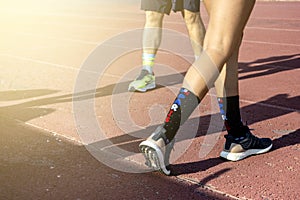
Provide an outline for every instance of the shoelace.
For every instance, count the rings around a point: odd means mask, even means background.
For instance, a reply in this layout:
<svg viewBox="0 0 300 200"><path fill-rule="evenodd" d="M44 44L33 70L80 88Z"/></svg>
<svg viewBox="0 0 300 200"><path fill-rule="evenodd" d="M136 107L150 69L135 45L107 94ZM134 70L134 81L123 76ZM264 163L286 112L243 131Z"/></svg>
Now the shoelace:
<svg viewBox="0 0 300 200"><path fill-rule="evenodd" d="M255 136L249 131L248 133L247 142L246 140L243 144L243 148L247 149L260 147L261 146L260 144L260 140L259 138Z"/></svg>
<svg viewBox="0 0 300 200"><path fill-rule="evenodd" d="M137 80L141 80L146 76L150 74L148 71L143 69L142 71L141 69L140 75L135 79Z"/></svg>

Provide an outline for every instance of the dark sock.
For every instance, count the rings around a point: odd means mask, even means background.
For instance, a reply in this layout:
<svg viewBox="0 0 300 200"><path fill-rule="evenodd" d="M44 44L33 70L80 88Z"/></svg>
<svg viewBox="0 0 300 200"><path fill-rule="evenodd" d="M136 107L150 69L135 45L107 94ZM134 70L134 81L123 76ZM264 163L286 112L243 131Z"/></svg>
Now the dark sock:
<svg viewBox="0 0 300 200"><path fill-rule="evenodd" d="M169 143L174 138L181 124L183 124L188 118L189 117L200 102L200 100L198 97L188 90L182 87L178 95L170 109L167 116L165 120L164 127L166 130L166 136Z"/></svg>
<svg viewBox="0 0 300 200"><path fill-rule="evenodd" d="M231 96L233 97L228 97L218 98L218 101L222 118L224 122L227 132L235 137L239 137L244 136L246 132L244 127L243 126L240 113L239 100L239 96Z"/></svg>

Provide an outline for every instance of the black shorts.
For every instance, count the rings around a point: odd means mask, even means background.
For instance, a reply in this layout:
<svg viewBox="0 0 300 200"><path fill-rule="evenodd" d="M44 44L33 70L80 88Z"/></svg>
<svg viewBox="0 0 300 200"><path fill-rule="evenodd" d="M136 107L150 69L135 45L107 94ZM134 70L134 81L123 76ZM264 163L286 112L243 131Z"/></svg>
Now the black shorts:
<svg viewBox="0 0 300 200"><path fill-rule="evenodd" d="M141 0L141 9L147 11L154 11L167 14L171 14L170 13L172 9L175 13L177 11L188 10L192 12L199 12L200 10L200 0Z"/></svg>

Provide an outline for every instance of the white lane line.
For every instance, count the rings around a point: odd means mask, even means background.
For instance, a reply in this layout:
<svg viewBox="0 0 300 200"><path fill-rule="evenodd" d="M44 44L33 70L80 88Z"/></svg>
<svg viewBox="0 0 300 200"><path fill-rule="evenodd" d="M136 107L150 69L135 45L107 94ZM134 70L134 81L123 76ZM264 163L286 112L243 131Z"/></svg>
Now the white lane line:
<svg viewBox="0 0 300 200"><path fill-rule="evenodd" d="M7 54L0 53L0 58L1 56L3 57L14 58L12 59L20 60L24 61L31 62L38 64L42 64L59 68L64 69L75 71L79 71L86 72L94 74L99 74L99 72L97 71L84 70L79 67L81 66L76 67L74 66L70 66L59 64L49 62L41 60L31 58L20 56L11 55ZM117 75L109 74L111 77L115 76ZM116 77L120 78L119 76Z"/></svg>
<svg viewBox="0 0 300 200"><path fill-rule="evenodd" d="M292 29L278 28L274 28L262 27L250 26L246 26L246 29L258 29L270 31L270 30L275 31L279 31L294 32L300 32L300 28L299 30L297 29Z"/></svg>
<svg viewBox="0 0 300 200"><path fill-rule="evenodd" d="M60 13L39 13L21 12L17 12L15 13L19 15L24 14L31 16L53 17L74 17L90 19L112 20L115 21L126 21L139 22L143 22L144 24L144 17L140 18L120 17L111 16L107 16L87 15L70 14ZM300 31L300 30L296 29L290 29L270 28L250 27L246 27L249 28L261 29L272 30L291 31ZM165 20L164 23L171 24L183 25L185 24L183 20L179 21ZM278 18L271 18L273 19L265 18L255 18L254 16L254 19L258 19L275 20L277 21L284 20L286 19ZM141 13L138 13L132 12L132 14L136 14L138 17L142 15L142 16L145 14ZM300 19L291 19L294 20L300 20ZM117 13L116 12L115 15L120 15ZM110 14L114 14L114 13L110 13Z"/></svg>
<svg viewBox="0 0 300 200"><path fill-rule="evenodd" d="M252 43L258 44L273 45L289 46L291 46L300 47L300 44L296 44L282 43L268 42L262 41L246 40L244 38L243 42Z"/></svg>
<svg viewBox="0 0 300 200"><path fill-rule="evenodd" d="M283 110L292 112L296 112L300 113L300 110L286 107L282 106L280 106L264 103L256 102L243 99L241 101L245 103L252 104L254 104L259 105L263 107L267 107L275 109Z"/></svg>
<svg viewBox="0 0 300 200"><path fill-rule="evenodd" d="M255 17L251 17L251 19L262 20L273 21L271 20L278 21L300 21L300 19L298 18L283 18L269 17L270 18L264 17L257 17L253 16Z"/></svg>
<svg viewBox="0 0 300 200"><path fill-rule="evenodd" d="M31 25L49 25L60 26L76 28L91 28L103 30L122 30L130 28L130 27L126 27L122 28L118 27L103 27L103 24L101 27L99 24L95 23L95 25L93 24L82 24L74 23L54 22L48 22L44 21L42 22L28 23ZM265 27L249 26L251 25L247 26L246 25L246 30L249 29L261 30L272 31L278 31L283 32L281 31L290 32L300 32L300 29L291 29L281 28ZM170 21L166 20L165 22L164 20L164 24L171 24L185 26L185 24L184 22L176 21L178 22ZM131 27L132 28L143 28L143 25L139 27ZM142 24L144 24L144 21L138 21ZM110 19L114 21L116 19ZM131 21L131 19L128 19L128 21ZM205 22L205 26L207 27L207 25Z"/></svg>
<svg viewBox="0 0 300 200"><path fill-rule="evenodd" d="M263 107L276 108L274 109L284 110L292 112L295 112L300 113L300 110L295 109L293 108L289 108L287 107L274 105L265 103L256 102L243 99L240 101L250 104L254 104L259 105Z"/></svg>
<svg viewBox="0 0 300 200"><path fill-rule="evenodd" d="M20 60L42 64L48 65L60 68L72 70L79 71L79 66L71 66L59 64L49 62L41 60L30 58L22 56L13 55L5 53L0 53L0 56L2 56ZM286 66L275 65L271 63L267 63L267 64L269 67L286 69L295 70L300 70L299 68L288 67ZM121 46L116 44L109 44L105 46L107 46L119 48L123 48L128 49L128 47ZM193 55L183 54L178 54L179 56L186 57L193 57ZM86 71L84 72L96 73L98 72L90 71ZM163 54L167 52L161 51L162 52L159 52ZM288 59L286 60L287 59L283 60L281 61L288 61ZM95 44L97 44L96 42Z"/></svg>
<svg viewBox="0 0 300 200"><path fill-rule="evenodd" d="M80 139L66 135L62 133L59 133L52 129L52 130L39 126L29 122L24 121L17 119L11 119L17 122L22 124L26 124L27 126L35 128L41 130L41 131L49 133L51 136L56 137L60 139L63 139L67 141L72 143L72 144L80 146L84 145L84 144Z"/></svg>
<svg viewBox="0 0 300 200"><path fill-rule="evenodd" d="M47 65L56 67L65 69L74 70L78 71L79 70L75 67L59 64L57 64L41 60L31 58L20 56L13 55L0 53L0 56L5 57L11 58L24 61L32 62L34 63Z"/></svg>
<svg viewBox="0 0 300 200"><path fill-rule="evenodd" d="M59 16L72 17L91 18L103 18L97 15L92 15L88 14L86 15L69 13L49 12L42 12L34 11L34 14L32 11L20 10L14 10L0 9L1 11L1 15L22 15L37 16L35 15L42 16ZM300 19L298 18L289 18L269 17L260 17L252 16L250 20L262 20L273 21L271 20L280 21L300 21ZM119 16L121 12L122 13L125 14L129 14L141 16L144 16L144 11L136 10L131 11L133 12L127 11L120 11L113 13L115 12L102 12L102 10L99 10L99 13L108 15ZM204 18L208 18L208 16L206 13L201 15ZM181 14L177 13L171 13L173 14L172 16L176 15L178 16Z"/></svg>
<svg viewBox="0 0 300 200"><path fill-rule="evenodd" d="M95 42L84 40L68 38L63 38L52 36L36 34L28 33L22 33L18 32L20 33L14 33L17 35L33 37L35 38L48 39L63 41L78 43L89 45L91 45L95 46L100 44L102 42Z"/></svg>
<svg viewBox="0 0 300 200"><path fill-rule="evenodd" d="M12 34L21 35L25 35L35 37L45 38L52 39L67 41L71 42L75 42L92 45L97 45L102 43L102 41L95 41L97 42L90 41L92 42L83 40L68 38L64 38L49 36L42 35L38 34L28 33L17 33L13 32ZM244 39L243 42L259 44L274 45L288 46L292 46L299 47L300 45L300 44L283 43L271 42L260 41L248 40ZM107 28L104 29L107 30L119 30L121 29L117 29L111 28L113 29ZM125 30L122 32L131 31L129 30ZM9 33L8 31L4 31L4 32ZM120 32L118 35L121 34ZM136 29L131 29L134 30ZM116 33L115 35L117 35ZM100 32L99 33L100 35Z"/></svg>
<svg viewBox="0 0 300 200"><path fill-rule="evenodd" d="M66 69L71 70L79 71L81 69L64 65L56 64L39 60L28 58L18 56L14 56L6 54L0 54L0 56L6 56L11 58L23 60L31 62L34 62L40 64L44 64L57 67ZM299 112L300 114L300 110L295 109L286 107L273 105L264 103L258 103L253 101L245 100L241 99L242 103L243 102L254 104L255 103L262 106L279 109L294 112ZM86 72L92 73L96 73L98 72L91 71L87 71Z"/></svg>
<svg viewBox="0 0 300 200"><path fill-rule="evenodd" d="M259 105L263 107L268 107L270 108L282 110L292 112L296 112L300 113L300 110L292 108L281 106L270 104L258 102L248 100L244 99L240 99L240 102L243 102L249 104L254 104ZM209 96L217 97L218 96L214 94L210 94L208 93Z"/></svg>
<svg viewBox="0 0 300 200"><path fill-rule="evenodd" d="M273 62L269 63L260 63L256 64L255 62L250 64L255 67L259 66L258 67L262 65L267 66L271 68L283 69L287 71L287 70L300 71L300 68L296 68L285 66L281 66L271 63ZM279 60L279 62L287 62L291 60L286 59L284 60ZM257 73L267 71L270 69L264 69L266 70L262 70ZM244 74L246 73L241 74L246 76L248 76ZM255 74L255 72L252 73ZM293 59L295 59L294 57ZM248 73L250 73L249 71ZM276 64L276 61L275 62Z"/></svg>
<svg viewBox="0 0 300 200"><path fill-rule="evenodd" d="M234 200L250 200L244 197L240 198L227 193L220 190L219 190L213 186L208 184L203 184L200 182L194 179L186 177L183 175L178 175L180 176L176 176L175 178L181 181L187 182L188 183L193 184L201 188L206 189L212 192L223 196L228 197ZM201 189L200 192L201 193L202 193Z"/></svg>

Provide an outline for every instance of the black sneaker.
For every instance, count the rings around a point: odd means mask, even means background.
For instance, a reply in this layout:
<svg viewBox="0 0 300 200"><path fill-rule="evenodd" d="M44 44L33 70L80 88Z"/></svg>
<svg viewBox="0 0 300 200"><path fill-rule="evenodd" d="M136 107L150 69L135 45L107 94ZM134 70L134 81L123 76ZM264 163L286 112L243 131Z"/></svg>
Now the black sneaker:
<svg viewBox="0 0 300 200"><path fill-rule="evenodd" d="M173 141L168 141L165 134L166 130L162 127L164 126L159 126L151 136L149 137L139 145L140 150L143 154L146 160L145 164L149 167L160 171L166 175L170 175L171 174L171 170L169 168L169 162L170 154L173 148L175 141L175 139L171 140Z"/></svg>
<svg viewBox="0 0 300 200"><path fill-rule="evenodd" d="M247 126L245 126L241 127L245 130L246 128L246 133L244 137L236 138L231 135L225 135L226 141L224 149L221 153L220 156L228 160L235 161L237 161L245 158L252 155L261 154L269 151L272 147L272 140L268 138L259 138L255 136L252 134Z"/></svg>

